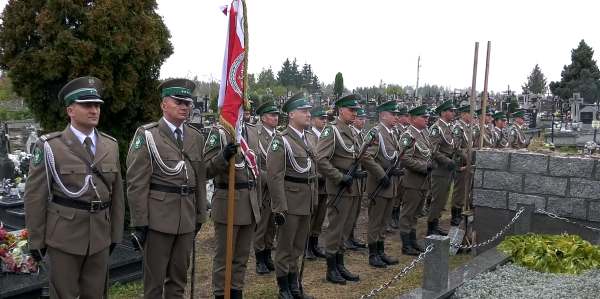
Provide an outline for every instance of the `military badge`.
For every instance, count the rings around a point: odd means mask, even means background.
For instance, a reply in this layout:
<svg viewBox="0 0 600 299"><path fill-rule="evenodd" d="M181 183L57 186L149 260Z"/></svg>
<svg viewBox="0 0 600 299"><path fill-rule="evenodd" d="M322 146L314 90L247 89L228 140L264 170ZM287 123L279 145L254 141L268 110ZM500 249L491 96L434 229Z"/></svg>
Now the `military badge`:
<svg viewBox="0 0 600 299"><path fill-rule="evenodd" d="M324 137L328 137L331 133L331 129L329 128L325 128L322 133L321 136Z"/></svg>
<svg viewBox="0 0 600 299"><path fill-rule="evenodd" d="M437 128L432 128L430 132L430 136L435 136L439 134L439 129Z"/></svg>
<svg viewBox="0 0 600 299"><path fill-rule="evenodd" d="M36 166L40 164L43 158L43 154L42 150L38 147L36 147L34 151L34 155L33 160L34 165Z"/></svg>
<svg viewBox="0 0 600 299"><path fill-rule="evenodd" d="M210 147L214 147L217 143L219 138L218 137L217 135L213 134L208 138L208 144Z"/></svg>
<svg viewBox="0 0 600 299"><path fill-rule="evenodd" d="M461 134L461 129L457 126L455 126L453 130L453 135L457 135L456 136Z"/></svg>
<svg viewBox="0 0 600 299"><path fill-rule="evenodd" d="M511 130L510 134L513 136L517 136L517 134L516 130L512 129Z"/></svg>
<svg viewBox="0 0 600 299"><path fill-rule="evenodd" d="M144 139L141 135L139 135L135 138L134 143L134 149L137 150L143 145Z"/></svg>
<svg viewBox="0 0 600 299"><path fill-rule="evenodd" d="M274 152L278 151L281 146L281 142L280 144L279 140L274 140L271 145L270 149Z"/></svg>
<svg viewBox="0 0 600 299"><path fill-rule="evenodd" d="M406 147L407 146L410 144L410 138L408 137L403 137L401 140L402 145Z"/></svg>

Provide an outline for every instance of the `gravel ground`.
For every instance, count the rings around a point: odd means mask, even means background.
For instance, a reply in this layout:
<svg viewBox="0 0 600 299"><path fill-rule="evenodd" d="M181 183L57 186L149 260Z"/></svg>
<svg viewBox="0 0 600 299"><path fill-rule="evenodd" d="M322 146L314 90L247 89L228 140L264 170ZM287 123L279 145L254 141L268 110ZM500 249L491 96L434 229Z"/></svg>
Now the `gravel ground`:
<svg viewBox="0 0 600 299"><path fill-rule="evenodd" d="M451 298L456 299L478 298L503 299L529 298L544 299L560 299L564 298L577 299L600 298L600 270L591 270L579 275L546 274L524 268L512 263L510 263L491 272L483 273L459 287Z"/></svg>

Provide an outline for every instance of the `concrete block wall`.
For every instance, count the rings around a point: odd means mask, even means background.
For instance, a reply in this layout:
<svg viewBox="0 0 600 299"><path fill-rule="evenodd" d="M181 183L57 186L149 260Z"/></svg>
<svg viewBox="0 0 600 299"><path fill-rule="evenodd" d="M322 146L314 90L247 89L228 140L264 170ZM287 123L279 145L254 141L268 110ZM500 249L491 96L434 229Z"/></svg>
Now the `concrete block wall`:
<svg viewBox="0 0 600 299"><path fill-rule="evenodd" d="M476 170L474 179L473 202L475 206L504 210L515 210L517 202L530 203L535 203L536 207L561 216L593 222L600 222L600 160L595 158L555 153L541 153L518 150L507 150L485 149L476 152Z"/></svg>

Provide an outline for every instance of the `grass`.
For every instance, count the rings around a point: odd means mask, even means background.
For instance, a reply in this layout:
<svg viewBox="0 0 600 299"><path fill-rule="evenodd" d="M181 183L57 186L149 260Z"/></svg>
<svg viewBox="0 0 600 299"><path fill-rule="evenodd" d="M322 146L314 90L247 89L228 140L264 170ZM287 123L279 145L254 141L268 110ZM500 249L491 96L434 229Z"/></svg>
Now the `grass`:
<svg viewBox="0 0 600 299"><path fill-rule="evenodd" d="M401 243L397 231L387 236L386 251L388 255L399 259L401 264L382 269L374 268L368 265L368 250L349 251L345 260L348 269L360 275L360 282L349 282L344 286L336 285L326 282L325 278L326 266L324 259L306 262L303 285L305 293L321 299L357 298L389 281L411 263L416 257L401 255ZM202 230L197 239L195 295L196 298L213 298L211 290L211 278L214 235L213 224L209 221ZM246 276L246 284L244 292L244 298L253 299L277 298L278 293L274 273L263 276L256 274L253 253L251 253ZM391 298L407 292L412 289L422 285L422 262L417 267L380 294L377 298ZM112 285L109 291L111 299L134 299L143 298L143 285L138 281L128 283ZM367 201L363 201L363 205L356 232L359 239L366 240L366 227L367 223L366 210ZM450 264L451 268L457 267L472 258L470 254L460 254L451 257ZM426 231L426 218L420 218L418 225L418 235L421 245L425 244L424 239ZM450 207L448 204L441 221L442 227L449 229ZM189 291L190 283L185 297L189 299ZM324 243L323 235L320 239L320 245Z"/></svg>

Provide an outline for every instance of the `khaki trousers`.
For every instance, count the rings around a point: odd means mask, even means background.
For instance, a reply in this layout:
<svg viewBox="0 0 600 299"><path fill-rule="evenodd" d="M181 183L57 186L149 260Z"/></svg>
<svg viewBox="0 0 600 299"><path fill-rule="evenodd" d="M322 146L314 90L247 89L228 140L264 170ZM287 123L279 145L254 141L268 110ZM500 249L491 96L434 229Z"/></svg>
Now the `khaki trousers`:
<svg viewBox="0 0 600 299"><path fill-rule="evenodd" d="M257 223L253 238L253 244L255 252L259 252L268 249L272 249L276 231L276 226L274 220L274 214L271 209L270 204L267 204L265 199L266 207L262 207L261 214L261 220Z"/></svg>
<svg viewBox="0 0 600 299"><path fill-rule="evenodd" d="M403 186L402 188L401 183L399 183L398 190L397 194L398 194L394 199L393 204L393 208L397 208L401 206L402 202Z"/></svg>
<svg viewBox="0 0 600 299"><path fill-rule="evenodd" d="M102 299L104 295L104 291L108 282L108 272L109 246L97 253L87 256L74 255L49 247L48 253L52 266L50 270L50 299L69 299L73 298L88 299Z"/></svg>
<svg viewBox="0 0 600 299"><path fill-rule="evenodd" d="M305 247L309 229L310 221L310 215L303 216L286 214L285 217L286 220L284 224L278 227L277 238L277 250L275 256L275 271L277 277L281 277L291 273L297 273L297 262L299 257L303 254Z"/></svg>
<svg viewBox="0 0 600 299"><path fill-rule="evenodd" d="M233 252L232 271L231 288L235 290L243 290L245 283L245 277L250 250L255 224L250 225L238 226L234 225L233 230ZM227 242L227 224L214 223L215 231L215 255L213 259L212 282L212 288L214 296L224 295L225 291L226 258Z"/></svg>
<svg viewBox="0 0 600 299"><path fill-rule="evenodd" d="M469 176L469 190L465 192L465 184L467 184L466 176L467 176L466 170L462 172L457 172L454 181L454 185L452 201L452 208L463 208L465 201L465 197L472 191L472 187L474 182L474 175L473 170ZM469 204L471 204L471 198L468 198Z"/></svg>
<svg viewBox="0 0 600 299"><path fill-rule="evenodd" d="M385 240L386 232L388 225L390 217L391 217L394 200L393 198L388 198L376 196L374 200L375 201L375 205L369 200L368 213L369 217L368 220L367 237L367 241L369 244L374 243Z"/></svg>
<svg viewBox="0 0 600 299"><path fill-rule="evenodd" d="M183 234L168 234L149 229L147 239L144 248L144 256L147 261L143 265L144 299L151 299L174 298L183 298L185 289L187 282L187 272L190 265L190 257L194 240L194 232Z"/></svg>
<svg viewBox="0 0 600 299"><path fill-rule="evenodd" d="M327 212L327 201L328 195L326 194L319 194L318 197L318 204L316 214L313 221L312 220L311 231L311 236L316 237L318 237L321 233L323 225Z"/></svg>
<svg viewBox="0 0 600 299"><path fill-rule="evenodd" d="M448 177L432 175L431 178L431 190L432 200L430 205L428 217L427 221L432 222L437 221L441 216L441 212L445 206L448 200L450 189L451 178L449 178L450 173Z"/></svg>
<svg viewBox="0 0 600 299"><path fill-rule="evenodd" d="M344 253L346 250L344 243L347 240L354 225L356 217L356 209L358 208L360 201L360 197L341 197L338 206L339 213L336 213L329 205L335 199L336 195L328 195L328 213L329 224L326 230L326 235L325 252L327 257L332 257L337 253Z"/></svg>
<svg viewBox="0 0 600 299"><path fill-rule="evenodd" d="M422 211L424 203L425 196L421 196L420 190L416 189L409 188L403 187L403 200L400 217L400 221L399 226L400 234L407 234L412 231L416 231L417 222L419 213ZM426 193L426 190L422 190Z"/></svg>

